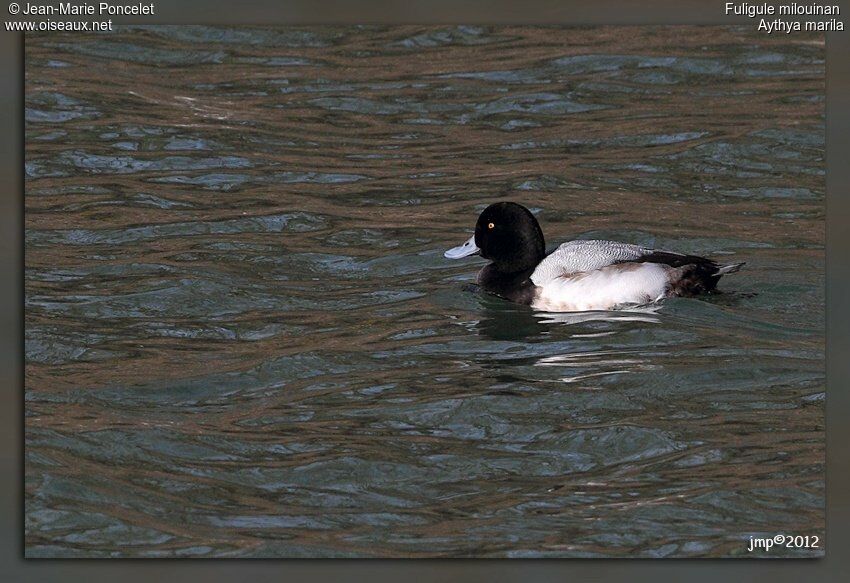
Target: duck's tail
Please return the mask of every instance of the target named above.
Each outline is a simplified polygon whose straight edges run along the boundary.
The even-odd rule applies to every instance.
[[[739,271],[741,267],[745,265],[745,262],[739,262],[741,263],[730,264],[719,267],[716,273],[717,276],[721,276]]]
[[[715,292],[717,284],[722,276],[738,271],[745,263],[739,263],[719,266],[714,262],[705,258],[695,257],[693,262],[671,271],[671,295],[683,296],[687,297],[707,293]]]

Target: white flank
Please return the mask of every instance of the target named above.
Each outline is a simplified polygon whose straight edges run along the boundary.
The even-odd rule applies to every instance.
[[[621,263],[601,268],[593,271],[571,274],[551,279],[538,285],[538,294],[531,306],[538,310],[558,312],[600,310],[609,310],[628,304],[644,304],[660,300],[667,294],[669,283],[668,267],[653,263]],[[536,272],[531,277],[536,284]]]

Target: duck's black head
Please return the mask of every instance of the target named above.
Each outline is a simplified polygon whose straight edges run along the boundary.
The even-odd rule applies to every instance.
[[[445,256],[454,259],[478,253],[483,257],[492,261],[494,269],[506,273],[515,273],[534,268],[545,256],[545,244],[542,231],[537,221],[531,212],[521,205],[511,202],[499,202],[489,206],[479,216],[475,229],[475,235],[462,245],[446,251]]]

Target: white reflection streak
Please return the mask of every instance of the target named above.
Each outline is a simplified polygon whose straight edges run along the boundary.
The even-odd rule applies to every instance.
[[[540,318],[541,323],[552,323],[575,324],[592,321],[618,322],[623,321],[635,321],[651,323],[660,323],[660,319],[656,315],[661,306],[655,305],[637,306],[628,310],[614,311],[561,312],[535,312],[535,317]]]
[[[572,353],[542,357],[533,364],[535,366],[596,367],[628,367],[615,370],[605,370],[563,377],[561,381],[567,383],[574,383],[597,377],[633,373],[637,368],[648,368],[643,359],[624,358],[621,352],[607,351]],[[610,322],[634,322],[661,323],[657,313],[661,306],[657,305],[634,306],[628,310],[610,311],[567,312],[562,313],[542,312],[535,312],[534,316],[540,319],[541,323],[552,324],[576,324],[595,321]],[[612,331],[602,332],[592,335],[604,335],[616,333]],[[590,336],[589,333],[574,336]]]

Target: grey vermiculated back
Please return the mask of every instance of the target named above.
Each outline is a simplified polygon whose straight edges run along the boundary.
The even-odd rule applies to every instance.
[[[572,273],[591,271],[619,262],[639,259],[653,250],[636,245],[604,240],[577,240],[564,243],[542,261],[532,275],[532,281],[537,285],[541,285],[548,281]]]

